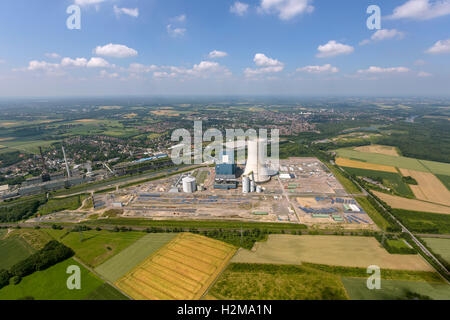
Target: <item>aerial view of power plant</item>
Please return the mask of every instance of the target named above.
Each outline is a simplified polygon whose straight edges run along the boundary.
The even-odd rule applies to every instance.
[[[396,311],[414,313],[421,305],[416,300],[450,301],[450,34],[450,0],[340,1],[297,0],[144,1],[130,0],[5,0],[0,15],[0,33],[4,50],[0,50],[0,305],[37,303],[26,309],[39,314],[40,301],[116,301],[173,319],[278,318],[311,308],[311,312],[356,308],[333,300],[377,301],[385,311],[386,301],[409,301]],[[125,305],[113,304],[99,310],[120,314],[132,310]]]

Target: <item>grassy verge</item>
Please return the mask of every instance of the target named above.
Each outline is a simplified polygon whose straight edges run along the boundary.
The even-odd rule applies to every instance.
[[[354,197],[363,209],[370,217],[375,223],[378,227],[384,231],[387,231],[390,226],[391,228],[391,225],[375,208],[369,201],[367,197]]]

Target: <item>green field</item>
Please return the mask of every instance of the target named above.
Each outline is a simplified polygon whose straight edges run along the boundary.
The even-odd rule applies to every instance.
[[[382,179],[383,185],[391,189],[398,195],[403,197],[414,198],[414,195],[410,187],[402,180],[402,176],[397,173],[385,172],[379,171],[354,168],[345,167],[344,169],[349,173],[357,176],[361,176],[369,178],[375,180]]]
[[[404,249],[411,248],[402,240],[397,240],[387,239],[385,240],[389,246],[394,248],[397,249]]]
[[[393,209],[392,212],[410,231],[418,233],[446,234],[450,234],[450,215],[421,212],[410,211],[398,209]]]
[[[450,286],[446,284],[442,284],[422,282],[391,280],[381,280],[381,290],[369,290],[366,283],[368,279],[348,278],[343,277],[342,281],[348,294],[352,300],[410,300],[421,296],[426,299],[426,297],[437,300],[450,300]]]
[[[303,266],[259,264],[248,264],[232,263],[224,272],[217,281],[209,293],[213,296],[219,299],[244,300],[346,300],[348,298],[343,285],[338,276],[328,274],[309,268]]]
[[[333,174],[341,184],[348,193],[352,194],[356,194],[361,193],[361,190],[350,180],[344,176],[340,170],[333,166],[329,166],[327,165],[328,168]]]
[[[142,238],[145,234],[141,232],[120,232],[100,231],[70,232],[68,233],[64,230],[51,230],[49,229],[44,231],[46,231],[56,239],[74,250],[77,257],[91,267],[96,267],[123,250],[138,240]]]
[[[355,199],[359,204],[362,208],[369,216],[378,227],[383,230],[386,231],[388,227],[392,226],[391,225],[372,205],[368,200],[366,197],[355,197]]]
[[[349,159],[378,164],[419,171],[426,172],[431,172],[435,174],[444,175],[450,175],[450,163],[444,163],[413,159],[415,158],[399,157],[386,155],[373,153],[369,153],[354,151],[350,149],[338,149],[336,151],[339,157],[347,158]]]
[[[422,238],[422,239],[431,250],[435,253],[441,256],[446,262],[450,264],[450,239],[432,238]]]
[[[23,278],[21,282],[17,285],[10,285],[0,289],[0,300],[14,300],[28,298],[33,298],[37,300],[80,300],[84,299],[102,285],[103,281],[93,275],[72,258],[55,265],[43,271],[38,271],[29,276]],[[76,265],[80,267],[81,271],[81,290],[68,290],[66,283],[69,276],[66,272],[67,268],[72,265]]]
[[[23,260],[28,257],[36,251],[31,246],[22,238],[18,236],[11,236],[3,240],[2,234],[0,234],[0,269],[8,269],[15,264]]]
[[[436,175],[439,180],[445,185],[448,190],[450,190],[450,175]]]
[[[106,283],[104,283],[104,284],[96,289],[88,295],[85,299],[88,300],[110,300],[108,301],[115,300],[131,300],[126,296],[124,295],[119,291],[110,285]]]
[[[44,215],[56,212],[67,210],[76,210],[81,207],[83,201],[86,197],[86,195],[77,195],[75,196],[58,199],[55,198],[50,200],[39,208],[38,213]]]
[[[139,239],[127,248],[104,263],[95,269],[95,271],[111,282],[115,282],[118,280],[153,253],[173,239],[177,235],[174,233],[164,233],[160,234],[149,234]]]

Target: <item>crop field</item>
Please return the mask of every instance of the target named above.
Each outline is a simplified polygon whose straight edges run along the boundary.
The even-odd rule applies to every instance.
[[[73,259],[68,259],[45,270],[36,272],[31,275],[24,277],[20,283],[16,285],[10,285],[0,289],[0,300],[14,300],[26,298],[33,298],[36,300],[83,300],[103,284],[103,281],[96,277]],[[72,265],[80,266],[82,283],[81,290],[69,290],[66,283],[68,276],[66,272],[67,268]]]
[[[306,236],[278,235],[270,235],[268,241],[263,243],[257,243],[252,251],[241,249],[232,260],[233,263],[258,263],[281,264],[302,264],[302,262],[340,266],[366,268],[370,265],[377,265],[382,268],[398,270],[416,270],[427,271],[434,270],[418,255],[399,255],[389,254],[379,243],[375,238],[371,237],[335,236]]]
[[[450,207],[414,199],[409,199],[391,195],[385,193],[374,191],[372,191],[376,196],[393,208],[407,210],[428,212],[446,214],[450,214]]]
[[[159,234],[149,234],[137,240],[131,245],[95,269],[95,271],[111,282],[115,282],[125,275],[149,256],[155,252],[174,238],[177,235],[173,233],[161,233]]]
[[[225,300],[336,300],[347,300],[348,298],[343,285],[339,277],[302,266],[286,265],[256,264],[248,264],[232,263],[219,278],[209,293],[214,298]]]
[[[68,233],[64,230],[49,230],[44,230],[51,235],[57,240],[61,242],[75,251],[77,257],[81,259],[83,262],[92,267],[97,267],[132,244],[136,241],[142,238],[145,234],[141,232],[121,232],[99,231],[70,232]]]
[[[418,185],[412,185],[410,186],[415,195],[417,199],[436,203],[445,205],[450,206],[450,192],[442,183],[436,176],[431,173],[421,172],[412,170],[404,169],[400,169],[401,172],[405,177],[409,176],[415,179],[418,183]]]
[[[133,270],[116,282],[116,286],[133,298],[139,300],[199,300],[227,264],[236,250],[233,246],[208,238],[197,235],[182,233],[139,265]]]
[[[371,145],[367,146],[363,146],[354,148],[353,150],[360,152],[375,153],[393,156],[400,156],[397,149],[396,148],[391,146],[375,145]]]
[[[370,163],[366,162],[353,160],[340,157],[336,159],[336,164],[342,167],[345,167],[362,169],[378,171],[386,172],[397,173],[397,171],[395,167],[377,164]]]
[[[348,294],[352,300],[410,300],[415,298],[419,298],[419,295],[424,298],[428,298],[438,300],[450,300],[450,286],[443,283],[431,283],[414,281],[382,280],[380,290],[369,290],[366,283],[367,279],[355,278],[349,278],[343,277],[342,281]]]
[[[450,216],[446,214],[439,214],[426,212],[408,211],[409,210],[394,209],[393,212],[395,215],[410,231],[420,233],[445,234],[450,234]]]
[[[0,233],[0,269],[8,269],[15,264],[23,260],[35,252],[32,246],[31,246],[22,238],[18,236],[9,236],[5,239]]]
[[[119,291],[110,285],[106,283],[104,283],[104,284],[96,289],[87,296],[86,296],[85,300],[106,300],[110,301],[125,300],[129,300],[129,298],[124,295]]]
[[[432,238],[422,238],[425,242],[427,246],[431,248],[433,252],[439,255],[446,261],[450,264],[450,239]]]
[[[447,190],[449,190],[450,192],[450,175],[436,175],[442,183],[446,186]]]
[[[383,185],[391,189],[398,194],[405,197],[412,197],[414,196],[410,187],[402,180],[402,176],[399,173],[378,171],[362,169],[345,167],[344,169],[349,173],[358,176],[366,177],[375,180],[382,179]]]
[[[51,237],[45,232],[41,230],[29,229],[15,229],[17,230],[13,230],[8,234],[8,238],[11,237],[17,237],[23,239],[27,244],[33,248],[33,249],[38,250],[42,249],[48,242],[52,240],[52,237]]]
[[[373,153],[361,152],[356,151],[349,149],[338,149],[336,151],[339,157],[375,164],[419,171],[426,172],[430,172],[435,174],[444,175],[450,175],[450,163],[444,163],[431,161],[419,160],[412,158],[393,156]]]

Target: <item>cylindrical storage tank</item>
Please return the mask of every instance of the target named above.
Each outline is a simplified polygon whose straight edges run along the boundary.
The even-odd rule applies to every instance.
[[[188,176],[184,178],[183,178],[182,182],[183,186],[183,192],[186,193],[194,193],[196,190],[196,180],[194,177]]]
[[[243,177],[242,182],[243,193],[249,193],[250,191],[250,181],[249,177]]]
[[[251,180],[250,185],[250,192],[255,192],[256,190],[256,185],[255,181]]]
[[[261,186],[257,186],[256,191],[258,193],[262,193],[262,191],[263,191]]]

